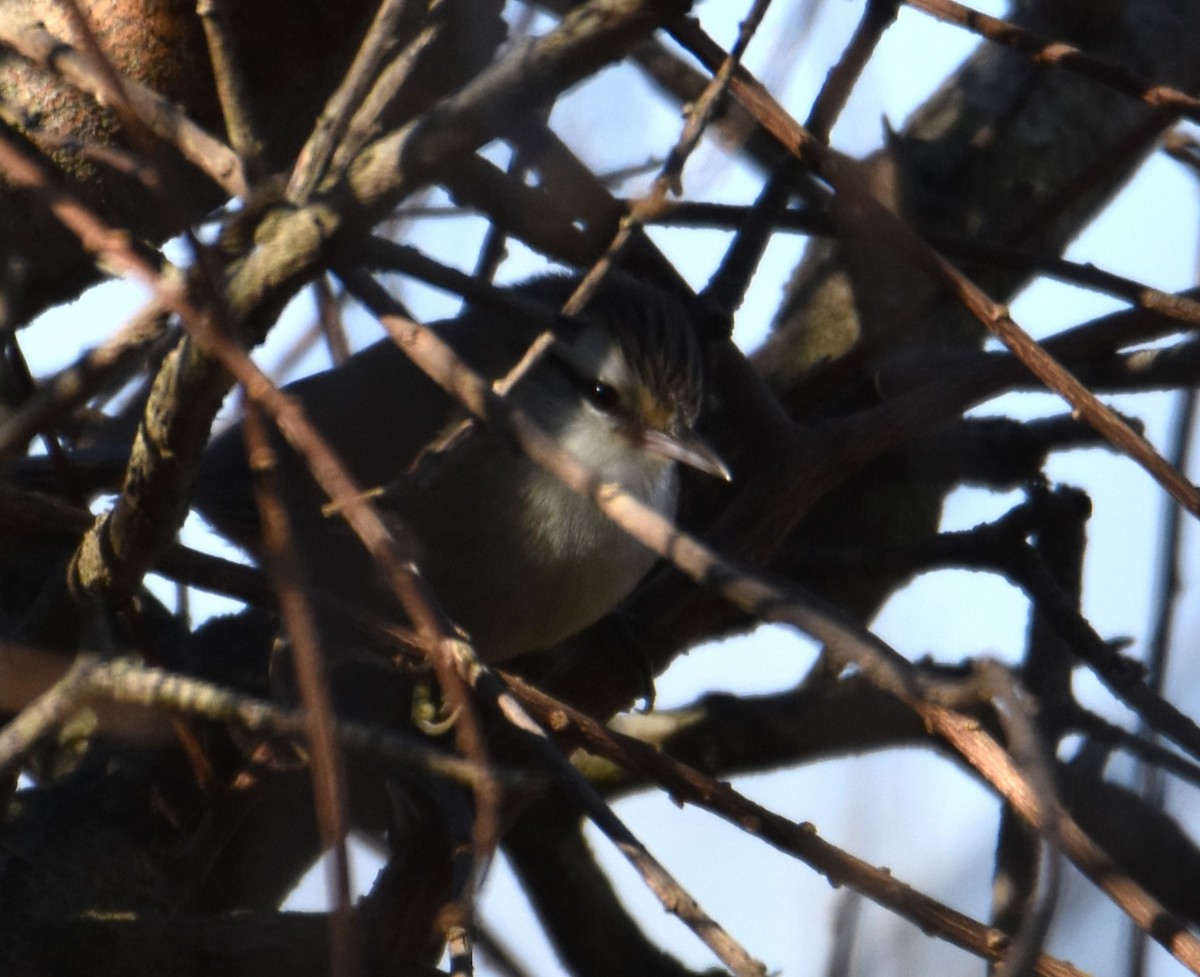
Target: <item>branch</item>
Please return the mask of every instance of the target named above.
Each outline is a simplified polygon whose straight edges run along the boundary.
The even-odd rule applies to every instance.
[[[1116,447],[1133,458],[1192,514],[1200,518],[1200,490],[1165,460],[1147,440],[1136,433],[1056,361],[1013,320],[1005,307],[991,300],[965,276],[923,242],[919,236],[878,201],[853,162],[825,147],[786,113],[764,87],[743,71],[732,80],[732,91],[800,160],[809,164],[842,195],[867,214],[869,221],[896,249],[915,260],[920,268],[943,285],[990,331],[1000,339],[1049,389],[1059,394]],[[721,63],[719,49],[694,21],[673,28],[673,35],[705,62],[712,71]]]
[[[172,102],[146,86],[127,78],[121,78],[122,91],[139,118],[160,138],[177,147],[184,156],[231,196],[246,197],[247,181],[237,157],[228,147],[196,125]],[[108,86],[106,79],[99,76],[93,63],[68,44],[51,35],[43,27],[28,22],[10,9],[0,11],[0,41],[39,66],[57,72],[73,85],[103,102]]]
[[[349,167],[343,192],[355,208],[380,214],[430,178],[443,161],[478,148],[526,117],[531,106],[541,103],[622,56],[635,41],[688,8],[687,0],[593,0],[575,9],[550,33],[522,44],[436,108],[366,148]]]
[[[716,587],[727,601],[761,620],[789,624],[823,642],[835,662],[857,665],[871,681],[902,700],[948,741],[1034,826],[1045,832],[1051,823],[1058,825],[1064,851],[1118,905],[1186,965],[1200,974],[1200,941],[1122,872],[1067,815],[1040,796],[997,744],[972,720],[924,698],[918,675],[908,662],[876,637],[794,589],[782,588],[743,572],[616,485],[601,483],[593,472],[561,451],[555,439],[539,430],[530,419],[492,391],[488,383],[468,369],[434,333],[413,323],[392,323],[403,330],[395,336],[412,359],[478,418],[496,425],[514,439],[530,458],[550,471],[569,488],[594,501],[602,511],[633,536],[696,581]],[[1172,735],[1200,756],[1200,729],[1172,709]],[[1130,692],[1123,682],[1109,683],[1120,696]],[[1157,703],[1151,719],[1162,720],[1162,702]]]
[[[73,663],[58,655],[0,644],[0,668],[27,676],[37,674],[44,688],[38,701],[23,707],[20,715],[0,730],[0,774],[21,761],[36,738],[61,726],[66,718],[83,708],[98,708],[98,732],[148,744],[172,739],[171,727],[163,718],[163,712],[194,716],[256,733],[308,739],[312,723],[308,714],[180,674],[143,666],[130,659],[101,660],[84,654]],[[328,723],[331,734],[345,749],[370,762],[419,770],[469,787],[497,775],[495,768],[480,765],[369,724],[337,719]],[[514,788],[525,790],[541,785],[539,780],[523,773],[508,771],[497,774]],[[20,704],[7,695],[0,703],[6,710]]]
[[[1036,64],[1056,66],[1099,82],[1115,90],[1133,97],[1154,108],[1165,109],[1200,122],[1200,100],[1168,86],[1149,82],[1123,66],[1093,57],[1068,44],[1048,41],[1013,24],[966,7],[951,0],[903,0],[909,5],[946,22],[956,24],[992,41],[1020,52]]]
[[[579,712],[510,677],[509,687],[547,724],[569,740],[662,786],[674,798],[692,803],[714,813],[777,848],[806,862],[837,886],[848,885],[923,929],[988,960],[1002,960],[1012,944],[1008,936],[944,905],[897,880],[889,871],[872,866],[821,839],[811,824],[797,824],[745,798],[728,785],[684,765],[653,746],[612,731]],[[1035,972],[1046,977],[1082,977],[1081,971],[1045,955],[1038,957]]]

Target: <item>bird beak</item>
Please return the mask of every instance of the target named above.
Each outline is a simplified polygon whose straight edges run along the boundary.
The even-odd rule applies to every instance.
[[[732,473],[716,452],[698,435],[690,429],[677,433],[668,433],[658,429],[650,428],[642,433],[643,445],[647,451],[679,462],[700,471],[728,481],[732,480]]]

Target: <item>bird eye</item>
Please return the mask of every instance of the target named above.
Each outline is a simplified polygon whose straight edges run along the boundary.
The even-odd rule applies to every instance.
[[[583,394],[586,400],[599,411],[606,413],[614,413],[619,405],[620,398],[616,387],[603,381],[595,380],[584,385]]]

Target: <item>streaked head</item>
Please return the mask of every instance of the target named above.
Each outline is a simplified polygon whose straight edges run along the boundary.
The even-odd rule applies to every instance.
[[[606,476],[627,484],[645,480],[679,462],[728,480],[728,468],[693,429],[704,396],[701,349],[683,302],[665,291],[620,273],[605,282],[579,317],[563,320],[544,367],[535,383],[547,392],[553,391],[553,398],[525,398],[525,405],[563,441],[564,447]],[[543,279],[524,287],[537,297],[556,302],[566,298],[571,280]],[[563,410],[564,398],[574,399],[573,409]]]

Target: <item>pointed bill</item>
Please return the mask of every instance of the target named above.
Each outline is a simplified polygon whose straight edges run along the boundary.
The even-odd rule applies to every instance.
[[[728,481],[732,481],[732,474],[718,454],[697,434],[691,430],[674,433],[669,433],[656,429],[648,429],[641,435],[646,450],[689,466],[697,470]]]

